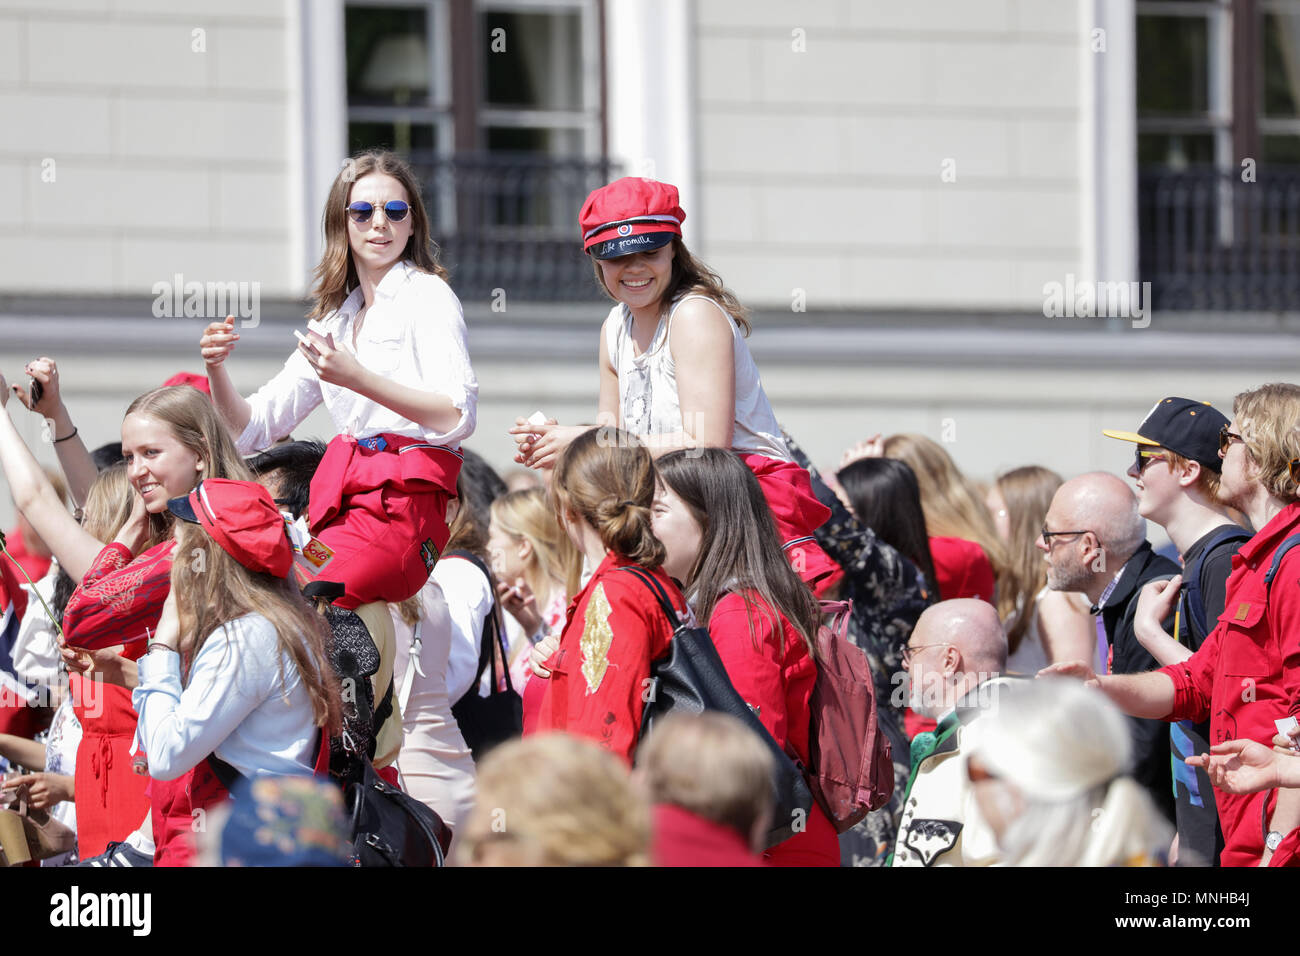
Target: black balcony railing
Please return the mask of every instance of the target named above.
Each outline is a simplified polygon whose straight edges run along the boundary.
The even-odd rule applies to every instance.
[[[441,156],[430,153],[414,153],[409,161],[423,185],[434,237],[441,247],[441,258],[451,273],[451,283],[461,300],[516,301],[584,301],[601,299],[588,257],[583,253],[577,214],[588,194],[615,176],[614,166],[606,161],[554,158],[541,155],[500,153]]]
[[[1243,170],[1194,169],[1179,171],[1149,169],[1139,173],[1140,279],[1151,282],[1152,307],[1158,310],[1300,311],[1300,168],[1260,168],[1243,180]]]

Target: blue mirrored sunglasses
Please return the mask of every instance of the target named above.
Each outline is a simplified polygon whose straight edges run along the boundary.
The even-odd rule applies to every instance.
[[[374,203],[358,201],[347,205],[346,210],[355,223],[365,223],[370,221],[375,209]],[[410,211],[409,203],[401,201],[388,201],[383,206],[384,215],[389,221],[398,222],[404,220]]]

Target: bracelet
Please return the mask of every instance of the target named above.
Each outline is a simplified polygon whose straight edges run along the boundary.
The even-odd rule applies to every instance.
[[[147,644],[146,650],[146,654],[152,653],[155,648],[161,648],[174,653],[178,653],[175,649],[163,642],[157,641],[152,641]]]
[[[74,426],[74,431],[69,435],[62,438],[57,438],[53,439],[53,443],[58,443],[66,441],[71,439],[77,436],[78,430],[76,426]]]

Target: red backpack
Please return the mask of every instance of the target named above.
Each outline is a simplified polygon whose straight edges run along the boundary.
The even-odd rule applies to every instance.
[[[822,601],[822,622],[818,629],[816,652],[817,676],[810,702],[810,765],[806,774],[812,794],[840,834],[848,830],[873,810],[885,806],[894,790],[894,773],[889,741],[879,729],[874,694],[874,685],[867,655],[847,637],[850,603]]]

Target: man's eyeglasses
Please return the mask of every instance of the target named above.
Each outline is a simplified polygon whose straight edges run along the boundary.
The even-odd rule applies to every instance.
[[[347,205],[346,210],[354,223],[362,224],[370,221],[375,210],[374,204],[364,201],[358,201]],[[402,222],[410,212],[410,206],[403,201],[389,201],[382,206],[386,218],[392,222]]]
[[[948,642],[915,646],[905,645],[902,655],[903,664],[910,665],[916,653],[922,650],[932,647],[938,647],[955,646]]]
[[[1052,544],[1051,539],[1058,536],[1069,536],[1087,534],[1094,534],[1095,537],[1097,533],[1087,530],[1080,530],[1051,532],[1044,526],[1040,533],[1042,539],[1049,550]]]

